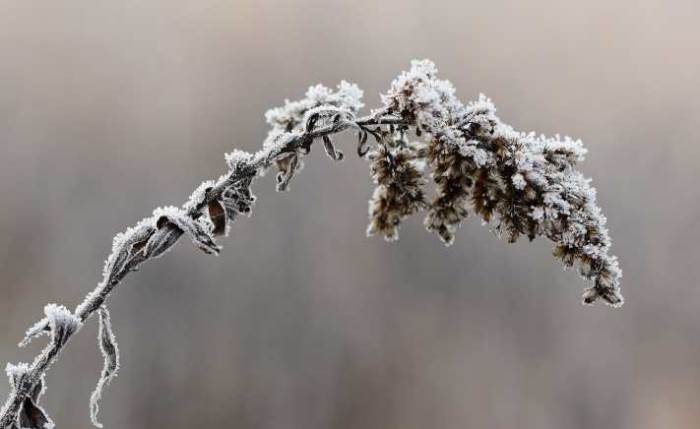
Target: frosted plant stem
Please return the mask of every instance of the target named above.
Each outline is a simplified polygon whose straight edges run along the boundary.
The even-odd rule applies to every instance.
[[[116,236],[100,282],[72,312],[56,303],[45,306],[45,317],[28,329],[21,347],[39,335],[49,335],[50,341],[31,364],[8,364],[6,368],[12,389],[0,413],[0,429],[51,429],[54,423],[37,403],[44,389],[44,376],[75,333],[97,311],[101,320],[98,340],[105,364],[90,402],[90,417],[95,426],[102,427],[97,418],[102,389],[116,376],[119,365],[118,349],[105,301],[126,276],[147,261],[164,255],[183,236],[188,236],[196,247],[209,254],[218,254],[221,249],[213,236],[228,234],[230,224],[241,215],[250,215],[255,198],[250,190],[253,181],[273,166],[277,166],[277,191],[285,191],[314,142],[320,139],[327,155],[334,161],[343,160],[343,153],[335,148],[331,136],[349,129],[358,131],[358,155],[370,162],[371,179],[377,185],[370,200],[368,235],[381,235],[389,241],[398,239],[400,223],[407,217],[425,210],[424,226],[449,246],[454,241],[455,233],[469,214],[477,215],[499,237],[515,243],[521,236],[532,240],[541,236],[554,243],[554,254],[567,267],[576,267],[581,277],[594,283],[583,292],[584,305],[600,300],[615,308],[624,304],[620,288],[621,270],[616,256],[610,252],[612,242],[591,181],[575,168],[587,152],[579,140],[518,132],[498,118],[494,104],[483,95],[476,101],[465,105],[456,96],[451,82],[437,78],[437,68],[429,60],[413,61],[411,69],[400,74],[382,97],[382,107],[361,118],[356,115],[363,106],[361,90],[355,85],[342,81],[335,91],[321,85],[310,87],[304,98],[267,111],[266,118],[272,129],[255,155],[237,150],[225,155],[230,170],[216,180],[208,180],[199,185],[181,207],[163,207]],[[428,178],[435,184],[435,196],[430,200],[425,196]],[[372,148],[368,141],[370,134],[377,143]]]
[[[259,170],[268,168],[276,157],[283,153],[296,151],[303,143],[341,132],[350,128],[405,123],[401,119],[390,117],[378,117],[369,115],[354,121],[343,121],[310,131],[297,134],[282,145],[271,146],[256,153],[246,167],[231,171],[229,175],[208,193],[205,199],[198,205],[189,209],[187,215],[194,220],[199,218],[209,203],[217,199],[230,184],[253,177]],[[50,367],[54,364],[76,330],[67,336],[64,341],[58,343],[50,342],[33,361],[22,379],[22,383],[11,391],[0,413],[0,429],[11,428],[15,420],[22,403]],[[103,280],[95,289],[88,294],[83,302],[77,306],[73,314],[82,322],[87,321],[105,302],[108,297],[130,272],[134,271],[149,259],[141,253],[137,253],[129,259],[122,269],[115,273],[105,273]],[[168,242],[168,248],[175,244],[177,240]]]

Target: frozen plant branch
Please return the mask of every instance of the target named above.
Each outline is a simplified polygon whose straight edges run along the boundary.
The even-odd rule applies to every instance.
[[[496,116],[493,104],[482,95],[478,101],[465,105],[456,98],[454,87],[447,81],[439,80],[432,61],[413,61],[411,69],[398,76],[382,99],[382,106],[366,116],[360,116],[362,91],[355,85],[343,81],[335,91],[320,85],[309,88],[305,98],[268,111],[265,117],[272,128],[259,151],[253,154],[236,150],[226,155],[229,171],[217,179],[203,182],[181,207],[163,207],[114,238],[112,251],[105,264],[102,280],[72,312],[56,303],[45,306],[45,317],[29,329],[20,347],[39,335],[49,335],[50,341],[32,363],[8,364],[6,370],[12,387],[0,414],[0,429],[13,428],[46,429],[54,425],[37,402],[44,389],[44,376],[71,338],[94,313],[98,313],[100,326],[98,338],[105,364],[89,405],[93,425],[101,427],[97,417],[102,390],[116,375],[119,367],[118,349],[105,302],[112,291],[130,273],[149,260],[160,257],[185,235],[206,254],[218,254],[221,249],[214,236],[227,235],[230,226],[240,215],[250,215],[255,199],[251,191],[252,182],[273,166],[277,169],[277,189],[284,192],[302,165],[302,157],[310,152],[313,143],[320,140],[329,158],[342,161],[344,154],[335,147],[331,136],[352,128],[358,135],[357,154],[370,162],[371,177],[377,186],[370,200],[368,235],[381,234],[388,240],[397,240],[400,223],[406,217],[426,210],[425,226],[447,245],[454,241],[455,232],[470,212],[480,217],[499,236],[513,242],[523,235],[532,240],[541,235],[554,243],[554,254],[568,267],[576,265],[581,276],[594,284],[584,291],[583,302],[590,305],[599,298],[616,308],[624,303],[619,286],[621,274],[616,257],[609,253],[611,241],[589,180],[574,168],[586,153],[580,141],[561,137],[550,138],[515,131]],[[428,199],[425,188],[430,179],[435,183],[436,195]]]

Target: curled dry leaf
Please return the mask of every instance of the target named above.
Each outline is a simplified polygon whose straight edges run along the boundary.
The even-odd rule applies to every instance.
[[[44,309],[46,317],[40,320],[27,330],[24,338],[20,343],[21,347],[26,345],[34,338],[46,334],[50,334],[51,338],[51,342],[60,347],[68,340],[73,333],[79,329],[82,323],[79,318],[74,315],[64,306],[55,304],[47,304]]]
[[[336,161],[340,161],[344,158],[342,151],[338,150],[333,143],[330,137],[324,134],[323,139],[324,148],[326,153],[332,160]]]
[[[149,240],[155,229],[149,219],[144,219],[133,227],[129,228],[125,231],[116,235],[113,240],[112,251],[105,263],[103,273],[106,283],[110,283],[116,278],[122,275],[127,266],[129,261],[145,249]]]
[[[245,183],[243,182],[228,188],[222,193],[221,200],[226,212],[229,222],[233,222],[239,214],[250,217],[256,198],[252,193],[250,189],[250,182]]]
[[[99,412],[99,402],[101,398],[104,387],[110,383],[117,374],[119,367],[119,351],[115,336],[113,332],[109,311],[105,305],[98,310],[99,320],[98,341],[104,362],[100,377],[97,385],[90,398],[90,414],[91,420],[94,426],[101,428],[102,424],[96,419]]]
[[[357,154],[360,158],[364,158],[367,153],[371,150],[367,144],[368,137],[368,133],[365,129],[361,128],[358,132],[358,139]]]
[[[208,212],[209,218],[213,224],[213,228],[212,232],[214,236],[225,235],[227,230],[227,224],[226,213],[225,209],[222,205],[218,200],[213,200],[208,203]]]
[[[191,218],[185,210],[171,206],[155,210],[154,213],[154,219],[156,219],[156,228],[160,230],[169,225],[175,226],[181,231],[189,236],[194,244],[204,252],[210,254],[218,254],[220,250],[219,246],[214,240],[209,227],[204,225],[201,220]]]
[[[52,429],[55,425],[44,409],[38,405],[40,396],[45,392],[45,383],[44,378],[42,375],[34,385],[22,402],[16,419],[13,423],[15,428],[24,429]],[[6,365],[6,370],[12,390],[17,390],[22,384],[26,382],[29,375],[29,365],[25,363],[21,363],[16,365],[10,364]]]
[[[275,161],[279,171],[276,177],[277,181],[277,191],[287,191],[289,188],[289,184],[292,179],[298,170],[301,170],[302,164],[299,159],[299,155],[295,152],[283,155]]]
[[[155,230],[146,244],[145,251],[150,258],[157,258],[161,256],[175,244],[182,235],[183,231],[175,225],[168,223]]]

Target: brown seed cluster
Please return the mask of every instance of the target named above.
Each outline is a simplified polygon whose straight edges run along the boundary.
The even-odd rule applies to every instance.
[[[417,135],[422,135],[427,144],[425,159],[436,187],[436,196],[429,204],[425,224],[429,231],[436,232],[446,244],[452,244],[457,229],[469,212],[476,214],[499,236],[513,242],[523,235],[532,240],[539,236],[545,236],[555,243],[554,254],[568,267],[576,265],[582,277],[594,281],[594,285],[584,292],[584,303],[590,304],[600,297],[609,305],[620,306],[623,301],[619,288],[621,274],[616,257],[609,253],[611,242],[605,224],[606,220],[596,202],[596,193],[589,181],[575,167],[587,152],[579,141],[561,137],[549,138],[515,131],[496,116],[493,104],[483,96],[476,102],[464,106],[456,97],[454,88],[449,82],[437,79],[435,65],[428,61],[414,61],[410,71],[404,72],[393,83],[388,93],[383,96],[385,111],[413,124]],[[376,208],[383,208],[387,199],[374,198]],[[373,219],[373,229],[390,227]],[[388,189],[393,185],[382,182],[383,189]],[[396,223],[397,215],[385,219]],[[393,213],[387,209],[379,212]]]
[[[422,172],[424,168],[423,153],[423,146],[419,143],[409,143],[403,131],[382,132],[381,143],[365,156],[370,162],[372,179],[377,186],[369,203],[369,211],[370,223],[367,230],[368,235],[380,234],[384,236],[386,240],[391,241],[398,239],[398,230],[401,220],[417,212],[426,206],[424,194],[422,187],[425,183]]]
[[[473,166],[469,159],[461,154],[456,146],[452,145],[438,137],[434,137],[429,144],[427,159],[431,168],[433,179],[436,185],[437,194],[430,204],[430,208],[425,219],[424,224],[428,231],[437,233],[443,242],[447,245],[451,245],[454,241],[455,233],[462,220],[468,216],[467,206],[471,195],[470,190],[472,186]]]

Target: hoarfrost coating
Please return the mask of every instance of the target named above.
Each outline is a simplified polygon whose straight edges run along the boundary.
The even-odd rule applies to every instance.
[[[28,329],[21,346],[46,333],[51,340],[31,364],[8,364],[6,369],[10,382],[10,394],[0,413],[0,428],[46,429],[54,424],[37,403],[45,388],[44,376],[70,339],[94,313],[98,313],[100,326],[98,340],[105,364],[90,400],[90,416],[95,427],[102,425],[96,420],[103,389],[116,375],[119,365],[119,353],[105,301],[129,273],[135,271],[146,261],[162,256],[185,234],[194,245],[208,254],[218,254],[221,249],[215,238],[229,233],[231,224],[241,215],[250,216],[256,199],[251,190],[252,183],[272,167],[277,167],[277,189],[284,192],[303,165],[303,157],[309,153],[315,141],[320,141],[332,161],[344,159],[330,136],[351,129],[358,134],[357,154],[370,163],[370,175],[376,187],[370,200],[368,235],[381,234],[388,240],[396,240],[401,222],[407,217],[425,211],[424,227],[437,234],[445,244],[451,244],[462,221],[471,214],[476,215],[499,236],[513,242],[524,235],[531,240],[541,236],[554,242],[554,253],[567,267],[575,265],[582,276],[593,283],[583,294],[583,303],[590,304],[599,299],[616,308],[624,303],[620,290],[621,271],[616,257],[610,253],[611,241],[590,180],[575,169],[587,152],[580,141],[565,137],[547,137],[516,131],[501,121],[492,102],[483,95],[465,106],[457,97],[453,84],[437,78],[437,68],[429,60],[413,61],[410,69],[398,75],[382,98],[382,106],[361,118],[362,92],[356,85],[342,81],[335,91],[322,85],[311,86],[303,99],[270,110],[265,114],[271,129],[257,153],[234,150],[225,156],[229,171],[216,179],[203,181],[181,207],[170,206],[156,209],[153,214],[114,237],[111,253],[104,264],[102,280],[72,312],[62,305],[50,304],[45,307],[45,317]],[[427,196],[428,180],[434,181],[435,195]]]

